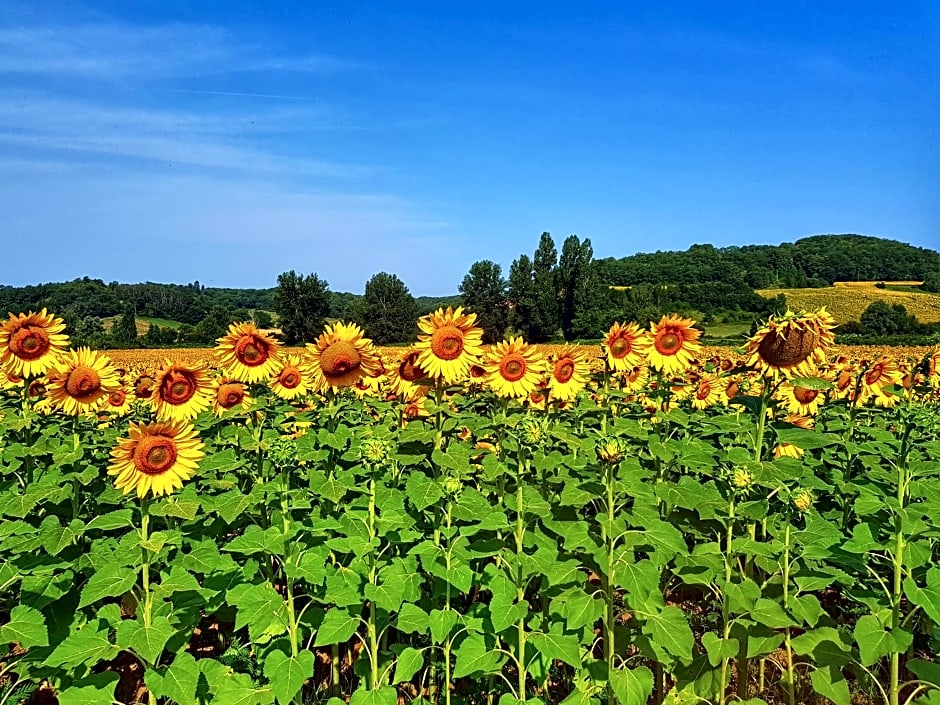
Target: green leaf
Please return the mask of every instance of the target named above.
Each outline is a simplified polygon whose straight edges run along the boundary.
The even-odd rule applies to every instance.
[[[144,681],[150,691],[158,698],[163,697],[168,698],[179,705],[195,705],[199,678],[201,673],[195,659],[190,653],[184,651],[177,654],[172,664],[165,668],[148,668],[144,675]]]
[[[461,642],[455,653],[455,662],[453,678],[461,678],[477,673],[489,674],[498,672],[502,665],[504,658],[502,654],[489,648],[481,634],[471,634]]]
[[[243,590],[229,590],[228,601],[237,606],[235,630],[248,625],[250,639],[264,643],[270,637],[280,635],[287,630],[286,606],[282,598],[268,583],[251,586]]]
[[[456,611],[452,610],[445,610],[433,609],[429,616],[429,624],[431,632],[432,641],[435,643],[443,643],[451,633],[458,620],[458,615]]]
[[[175,631],[167,618],[168,617],[154,617],[149,626],[145,626],[141,620],[124,620],[118,625],[117,634],[117,642],[119,646],[130,649],[149,664],[153,666],[157,663],[166,643]]]
[[[677,606],[667,606],[658,613],[644,613],[640,615],[646,620],[643,631],[648,631],[652,637],[654,645],[661,647],[667,653],[680,659],[686,659],[690,658],[694,644],[694,637],[684,614]]]
[[[616,669],[609,674],[610,683],[619,705],[646,705],[652,693],[653,687],[653,674],[646,666],[633,669]]]
[[[74,542],[80,536],[84,529],[84,523],[79,520],[74,520],[67,526],[61,526],[56,516],[47,516],[40,526],[40,540],[44,549],[51,555],[55,556]]]
[[[812,670],[811,679],[815,692],[830,700],[836,705],[851,705],[851,698],[847,682],[839,668],[823,666]]]
[[[436,504],[443,496],[443,492],[439,484],[419,472],[411,472],[406,483],[406,488],[408,499],[415,507],[419,511],[423,510],[432,505]]]
[[[324,619],[319,628],[313,646],[324,646],[345,643],[352,637],[359,625],[359,618],[348,613],[342,609],[334,608],[326,612]]]
[[[912,640],[912,634],[903,630],[887,630],[877,618],[871,615],[865,615],[858,620],[854,632],[854,636],[859,648],[859,652],[862,665],[870,666],[889,654],[902,652],[908,648]]]
[[[397,690],[391,686],[384,686],[378,689],[373,690],[362,687],[355,691],[350,698],[350,705],[396,705],[398,698]]]
[[[774,629],[780,629],[790,626],[795,626],[796,622],[788,616],[780,604],[766,598],[760,598],[755,603],[755,607],[750,611],[750,616],[759,623]]]
[[[404,649],[397,657],[393,680],[393,683],[397,684],[410,681],[421,668],[424,664],[424,658],[423,651],[409,646]]]
[[[119,679],[119,675],[113,671],[88,676],[72,682],[70,686],[58,693],[57,697],[59,705],[113,705],[115,685]]]
[[[404,633],[417,633],[421,634],[426,633],[429,627],[429,617],[427,613],[415,604],[411,603],[404,603],[399,610],[395,624],[395,628]]]
[[[923,588],[919,587],[913,579],[909,578],[905,579],[903,585],[905,594],[912,604],[922,608],[931,619],[935,625],[940,625],[940,568],[931,568],[927,573],[927,585]]]
[[[303,686],[305,680],[313,675],[314,661],[314,653],[304,650],[295,657],[289,657],[280,651],[272,651],[266,658],[264,664],[264,673],[270,682],[276,701],[282,705],[288,705],[299,692]]]
[[[120,509],[96,516],[89,521],[85,526],[85,531],[96,530],[106,531],[123,528],[129,528],[133,526],[133,512],[129,509]]]
[[[109,564],[100,569],[91,577],[82,590],[78,606],[79,608],[87,606],[103,598],[123,595],[135,585],[138,574],[136,569],[124,566]]]
[[[22,647],[27,649],[33,646],[49,646],[48,633],[42,613],[32,607],[18,605],[10,612],[10,620],[0,628],[0,643],[17,643]]]
[[[86,664],[92,666],[101,661],[110,659],[121,650],[109,641],[107,627],[99,631],[90,624],[88,624],[78,631],[71,633],[46,659],[45,664],[54,667],[67,667],[75,668]]]
[[[557,659],[577,668],[581,663],[580,645],[577,638],[573,636],[565,636],[551,633],[534,632],[528,635],[527,640],[549,661]]]
[[[252,555],[256,553],[263,553],[280,556],[284,555],[284,537],[276,527],[269,527],[266,531],[253,524],[245,529],[244,533],[223,546],[221,550],[248,555]]]
[[[701,639],[702,643],[706,650],[711,666],[716,667],[721,663],[723,659],[730,659],[736,657],[740,649],[740,644],[738,640],[733,638],[727,639],[720,638],[715,632],[705,632]]]
[[[815,663],[841,666],[847,664],[850,659],[851,645],[840,631],[832,627],[821,627],[808,631],[793,639],[791,643],[794,652],[801,656],[810,656]]]

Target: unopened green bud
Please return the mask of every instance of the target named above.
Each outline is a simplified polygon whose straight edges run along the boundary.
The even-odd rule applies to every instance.
[[[457,495],[462,488],[462,483],[457,477],[446,477],[443,483],[444,492],[450,495]]]
[[[383,439],[375,438],[370,438],[363,441],[360,450],[360,454],[362,461],[366,464],[376,466],[383,465],[389,460],[391,453],[391,446],[389,442]]]
[[[518,427],[519,437],[521,442],[527,445],[537,445],[544,440],[544,428],[540,422],[530,417],[523,420]]]
[[[792,498],[792,503],[795,509],[800,512],[806,512],[811,508],[813,501],[813,496],[808,490],[799,490]]]
[[[618,439],[611,438],[602,440],[597,447],[597,453],[600,460],[605,463],[610,464],[616,464],[623,460],[625,453],[625,445]]]

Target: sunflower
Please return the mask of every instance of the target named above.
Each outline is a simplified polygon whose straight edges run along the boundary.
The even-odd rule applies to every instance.
[[[271,390],[281,399],[289,400],[304,396],[313,389],[313,372],[309,363],[302,357],[298,355],[288,355],[282,362],[276,376],[270,383]]]
[[[621,373],[621,388],[626,391],[633,393],[637,393],[645,388],[649,379],[649,367],[645,364],[640,364]]]
[[[150,400],[155,407],[157,419],[161,421],[187,421],[192,419],[211,404],[214,390],[214,384],[204,366],[200,364],[190,366],[167,358],[161,368],[156,374]]]
[[[338,322],[332,325],[326,325],[324,331],[318,338],[315,344],[307,344],[307,348],[311,356],[314,379],[316,389],[351,387],[364,376],[376,376],[384,369],[380,356],[372,344],[371,340],[363,337],[363,331],[358,325]]]
[[[423,332],[418,335],[419,341],[414,348],[419,351],[418,364],[430,377],[442,379],[446,383],[451,384],[463,380],[468,374],[470,366],[476,362],[482,354],[482,329],[474,325],[476,321],[476,314],[463,312],[462,307],[453,308],[449,307],[445,310],[441,309],[418,319],[418,327]]]
[[[111,452],[111,462],[107,473],[116,477],[115,485],[127,494],[136,488],[137,497],[142,498],[150,491],[154,496],[166,495],[182,487],[183,482],[193,476],[200,460],[204,457],[203,445],[193,426],[187,423],[178,421],[169,423],[140,424],[130,423],[127,437],[120,439]]]
[[[558,354],[551,366],[548,382],[548,386],[552,397],[557,400],[568,400],[574,398],[587,384],[589,370],[583,353],[573,346],[566,346]]]
[[[422,394],[412,399],[402,407],[401,413],[402,415],[402,426],[406,425],[408,421],[424,418],[429,415],[427,408],[427,396]]]
[[[644,360],[649,343],[646,333],[640,329],[637,323],[623,324],[619,322],[614,322],[608,331],[602,343],[608,365],[611,370],[618,372],[626,371],[635,367]]]
[[[723,386],[721,402],[726,405],[741,392],[741,377],[735,376],[726,379]]]
[[[691,389],[690,397],[692,407],[696,409],[705,409],[715,405],[720,402],[725,389],[725,384],[715,375],[704,374],[700,376],[695,384],[690,385]]]
[[[935,388],[940,388],[940,345],[928,355],[926,369],[928,383]]]
[[[650,323],[650,336],[652,340],[647,350],[647,356],[651,367],[669,375],[680,374],[691,366],[694,356],[701,349],[698,341],[702,331],[693,328],[695,321],[691,319],[684,319],[674,315],[662,317],[659,323]]]
[[[782,402],[788,413],[806,416],[813,416],[818,413],[820,406],[824,400],[824,395],[822,391],[798,386],[788,382],[781,385],[775,395],[778,400]]]
[[[20,387],[23,385],[23,378],[17,375],[0,371],[0,391],[12,389]]]
[[[222,417],[225,412],[240,406],[242,411],[248,410],[251,406],[251,398],[246,384],[240,382],[228,380],[222,380],[216,389],[213,407],[214,414],[218,417]]]
[[[428,377],[427,373],[417,363],[420,352],[412,347],[399,359],[397,367],[393,367],[388,375],[389,387],[398,398],[403,399],[411,397],[422,386],[418,383]]]
[[[154,390],[155,385],[155,381],[154,377],[147,373],[142,373],[137,376],[133,384],[133,390],[134,394],[137,399],[150,399]]]
[[[823,306],[814,313],[795,313],[789,310],[782,317],[770,316],[766,322],[748,341],[746,350],[747,364],[767,376],[775,378],[781,375],[787,378],[812,376],[816,365],[823,363],[834,345],[834,336],[832,332],[835,322]]]
[[[223,369],[232,379],[249,383],[253,383],[269,379],[276,374],[280,361],[280,343],[261,331],[252,322],[232,323],[226,335],[218,339],[216,351]]]
[[[0,368],[8,373],[21,377],[34,377],[42,374],[54,366],[59,356],[69,344],[69,337],[63,333],[65,326],[63,320],[50,314],[44,308],[38,313],[31,312],[17,315],[10,313],[9,318],[0,325]]]
[[[61,357],[54,370],[48,376],[50,382],[47,386],[47,395],[53,405],[68,415],[77,415],[96,411],[101,400],[121,388],[117,374],[109,358],[87,348],[83,347],[76,350],[70,350]]]
[[[878,406],[893,406],[897,401],[897,395],[892,395],[885,389],[901,382],[901,374],[897,363],[888,357],[884,356],[873,362],[864,370],[860,379],[860,386],[857,401],[858,405],[863,405],[873,399]]]
[[[132,408],[132,397],[123,387],[110,393],[104,401],[103,406],[103,410],[109,414],[115,416],[122,416],[127,414]]]
[[[546,370],[546,365],[542,356],[534,346],[527,344],[520,336],[494,344],[487,354],[484,364],[487,374],[484,383],[498,395],[505,397],[524,397],[537,388]]]
[[[783,457],[788,458],[793,458],[797,459],[803,456],[804,450],[798,446],[788,443],[781,443],[773,448],[773,454],[775,458],[779,458]]]

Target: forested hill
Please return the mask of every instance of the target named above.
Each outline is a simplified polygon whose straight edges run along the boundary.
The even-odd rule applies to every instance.
[[[702,282],[743,282],[753,289],[815,287],[829,285],[837,281],[879,281],[922,280],[940,272],[940,253],[896,241],[866,236],[846,234],[813,236],[778,245],[753,245],[716,248],[711,245],[694,245],[687,250],[637,254],[619,259],[607,258],[597,261],[600,278],[611,286],[630,286],[639,284],[668,285],[692,284]]]

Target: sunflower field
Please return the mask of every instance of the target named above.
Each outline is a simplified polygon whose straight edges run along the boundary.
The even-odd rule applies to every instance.
[[[91,349],[71,349],[63,322],[45,311],[10,315],[0,332],[0,703],[102,704],[329,705],[429,705],[818,703],[940,705],[940,416],[940,350],[847,354],[833,344],[834,321],[825,310],[771,317],[740,351],[703,349],[693,321],[670,315],[649,326],[615,323],[597,349],[530,345],[518,337],[483,347],[475,316],[458,307],[421,318],[419,341],[411,349],[379,352],[353,324],[333,324],[305,348],[288,350],[249,323],[232,325],[210,356],[119,363]]]

